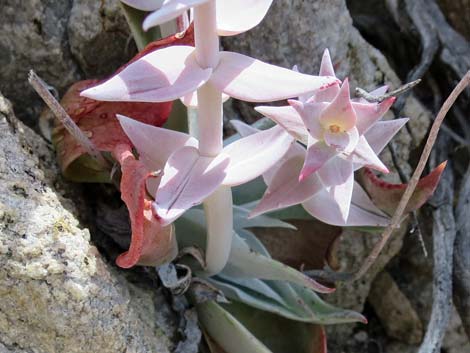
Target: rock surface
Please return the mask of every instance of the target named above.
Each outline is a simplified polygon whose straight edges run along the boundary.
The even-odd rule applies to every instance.
[[[423,337],[423,329],[422,324],[416,312],[408,299],[400,290],[398,286],[389,273],[383,270],[375,279],[368,297],[369,301],[373,307],[375,312],[381,321],[388,336],[409,344],[419,344]]]
[[[71,9],[68,25],[68,32],[70,49],[73,56],[86,77],[98,78],[109,75],[115,71],[122,63],[128,61],[137,50],[130,34],[126,20],[123,15],[118,1],[75,0]]]
[[[2,19],[0,27],[0,90],[13,104],[18,117],[30,126],[35,125],[43,104],[27,83],[27,72],[33,68],[43,79],[61,94],[73,83],[84,78],[96,78],[110,75],[120,65],[128,60],[135,52],[135,47],[129,37],[129,31],[124,17],[119,10],[119,0],[96,1],[92,0],[65,0],[61,1],[45,0],[18,1],[14,0],[1,0]]]
[[[95,247],[90,244],[88,230],[81,228],[75,216],[77,211],[73,203],[62,195],[71,188],[57,179],[57,171],[50,148],[36,135],[14,117],[9,102],[0,95],[0,299],[0,352],[101,352],[168,352],[170,342],[156,324],[155,303],[157,299],[154,289],[137,287],[125,281],[122,275],[103,261]]]

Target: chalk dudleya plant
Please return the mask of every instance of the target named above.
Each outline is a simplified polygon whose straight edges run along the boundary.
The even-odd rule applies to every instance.
[[[265,337],[264,343],[275,352],[287,350],[325,352],[324,333],[320,329],[316,343],[311,339],[313,324],[329,324],[366,321],[362,315],[335,307],[324,302],[315,292],[329,293],[334,290],[317,282],[305,274],[274,259],[250,229],[258,227],[296,228],[283,220],[295,218],[290,211],[287,216],[271,213],[281,209],[293,209],[300,204],[313,217],[331,225],[382,227],[390,223],[389,217],[404,189],[403,185],[387,185],[371,174],[365,181],[366,191],[354,178],[354,172],[365,166],[386,173],[388,169],[377,156],[408,119],[380,120],[394,102],[394,97],[376,103],[350,98],[348,78],[342,82],[336,77],[328,50],[323,55],[319,76],[309,75],[268,64],[241,54],[219,50],[219,36],[230,36],[245,32],[261,22],[273,0],[125,0],[125,4],[144,11],[152,11],[142,23],[145,30],[191,12],[195,23],[186,32],[152,43],[107,81],[84,81],[72,86],[62,102],[77,126],[87,131],[96,149],[110,153],[121,166],[120,190],[131,220],[132,236],[129,250],[118,257],[116,263],[125,269],[135,265],[158,266],[176,259],[177,248],[205,247],[205,260],[190,269],[232,301],[232,305],[220,306],[213,300],[193,300],[205,330],[227,353],[250,352],[271,352],[257,337]],[[84,138],[65,134],[65,125],[56,130],[55,137],[63,171],[69,178],[80,169],[80,181],[102,181],[110,172],[106,163],[99,169],[88,163],[90,173],[83,173],[86,150],[77,141]],[[256,110],[265,116],[271,125],[261,130],[238,121],[231,122],[240,133],[223,142],[223,102],[230,97],[250,102],[267,102],[289,99],[286,106],[257,106]],[[169,115],[172,101],[179,100],[197,114],[197,127],[188,134],[160,127]],[[419,206],[433,193],[443,166],[420,184],[411,210]],[[280,331],[295,326],[296,333],[304,338],[286,337],[269,342],[269,336],[257,329],[274,326]],[[261,176],[267,187],[260,201],[258,196],[240,197],[238,189],[257,183]],[[393,189],[393,194],[381,211],[369,196],[381,201],[385,189]],[[382,87],[370,94],[383,95],[387,88]],[[232,203],[232,187],[238,187],[234,192],[238,205]],[[257,335],[252,335],[240,322],[247,325]],[[256,310],[263,310],[263,315],[256,315]]]
[[[338,81],[335,77],[307,75],[271,65],[243,55],[219,50],[219,35],[231,35],[241,33],[257,25],[265,15],[272,1],[212,1],[166,1],[143,22],[145,27],[156,25],[178,16],[192,7],[194,11],[195,46],[179,46],[162,49],[144,56],[105,82],[82,92],[82,96],[98,100],[117,101],[162,102],[181,98],[186,104],[197,106],[198,128],[198,139],[159,128],[148,126],[120,116],[121,124],[149,169],[163,171],[159,181],[154,179],[150,192],[156,197],[153,206],[155,216],[164,224],[170,224],[191,207],[204,202],[207,224],[207,243],[206,252],[207,272],[215,274],[220,272],[226,264],[230,251],[233,230],[232,205],[230,186],[238,185],[255,178],[271,168],[285,153],[293,141],[281,128],[275,127],[271,131],[244,138],[223,149],[223,115],[222,111],[223,95],[251,102],[264,102],[285,99],[318,90],[324,90]],[[125,1],[142,9],[144,2]]]

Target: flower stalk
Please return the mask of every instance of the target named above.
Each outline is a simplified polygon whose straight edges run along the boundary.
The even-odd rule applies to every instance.
[[[232,203],[231,188],[226,186],[221,186],[203,202],[207,223],[207,234],[206,257],[207,270],[211,275],[220,272],[226,264],[230,251],[233,228]],[[201,156],[213,157],[218,155],[223,150],[223,120],[222,93],[209,82],[197,90],[198,106],[197,105],[199,150]],[[219,60],[219,38],[217,34],[216,19],[216,1],[210,1],[194,9],[196,59],[201,68],[215,68]]]

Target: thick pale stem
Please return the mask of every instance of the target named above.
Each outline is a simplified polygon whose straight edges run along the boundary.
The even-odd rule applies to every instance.
[[[226,186],[222,186],[204,201],[204,208],[206,216],[207,232],[206,259],[207,270],[211,275],[216,274],[224,268],[228,260],[230,253],[233,231],[232,202],[232,197],[231,188]]]
[[[215,274],[220,272],[227,262],[230,252],[233,229],[232,200],[230,187],[221,187],[204,201],[204,208],[206,216],[207,230],[206,262],[208,273]],[[198,103],[198,124],[199,150],[201,155],[213,157],[220,153],[223,147],[223,123],[222,94],[209,81],[197,91]],[[202,68],[216,68],[219,58],[219,39],[216,32],[216,2],[214,0],[195,8],[194,12],[196,59]]]
[[[219,56],[219,40],[216,29],[216,3],[214,0],[198,6],[194,9],[195,42],[196,52],[196,58],[200,66],[204,68],[214,68],[218,64]]]

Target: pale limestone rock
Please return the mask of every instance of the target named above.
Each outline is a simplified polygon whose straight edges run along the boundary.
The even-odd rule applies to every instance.
[[[15,119],[8,101],[0,95],[0,321],[0,352],[14,347],[14,352],[56,353],[103,352],[168,352],[170,342],[156,324],[156,291],[152,288],[145,290],[131,285],[114,269],[105,263],[94,246],[90,245],[90,236],[88,230],[81,227],[75,216],[77,211],[73,204],[56,191],[55,186],[60,183],[51,150],[38,136]]]

